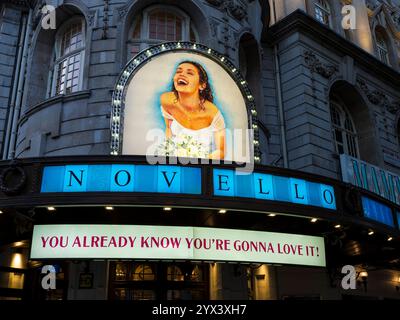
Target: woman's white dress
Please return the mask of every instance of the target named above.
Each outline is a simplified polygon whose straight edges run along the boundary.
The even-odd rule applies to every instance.
[[[215,144],[214,137],[216,132],[226,129],[225,122],[222,113],[218,111],[209,127],[196,130],[188,129],[181,124],[161,106],[161,111],[164,118],[171,121],[170,126],[172,137],[171,139],[174,145],[177,149],[175,155],[193,157],[202,157],[207,156],[215,150]],[[188,154],[181,154],[186,153]]]

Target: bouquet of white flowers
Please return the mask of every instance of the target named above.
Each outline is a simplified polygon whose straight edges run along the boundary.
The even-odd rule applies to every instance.
[[[161,156],[179,157],[196,158],[208,158],[210,151],[208,147],[202,143],[194,139],[192,136],[183,134],[179,136],[174,137],[171,139],[167,139],[162,142],[158,147],[156,151],[156,155]]]

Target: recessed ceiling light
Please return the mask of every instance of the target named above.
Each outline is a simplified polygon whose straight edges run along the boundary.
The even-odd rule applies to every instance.
[[[47,210],[50,211],[55,211],[56,209],[57,208],[53,207],[49,206],[51,207],[47,207]]]
[[[2,212],[4,211],[0,210],[0,215],[4,213]]]
[[[313,223],[315,223],[319,220],[316,218],[312,218],[311,221]]]
[[[272,213],[267,216],[271,217],[275,217],[277,215]]]
[[[373,232],[372,230],[368,232],[368,235],[371,236],[374,234],[374,230]]]
[[[115,210],[114,209],[114,207],[110,206],[106,206],[105,209],[109,211]]]
[[[388,236],[387,241],[389,241],[389,242],[393,240],[393,237],[389,237]]]
[[[172,211],[172,208],[170,207],[164,207],[163,210],[166,211]]]
[[[221,214],[224,214],[228,212],[226,211],[228,210],[223,209],[219,210],[220,215]]]
[[[337,229],[341,228],[341,226],[342,225],[338,224],[336,225],[335,226],[336,230]]]

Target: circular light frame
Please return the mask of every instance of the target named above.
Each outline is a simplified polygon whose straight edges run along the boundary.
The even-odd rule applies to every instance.
[[[261,163],[261,158],[258,121],[255,100],[248,85],[246,80],[235,66],[227,57],[216,51],[202,44],[190,42],[168,42],[147,48],[139,53],[131,59],[122,71],[119,76],[113,92],[112,101],[112,111],[110,124],[111,138],[110,153],[114,156],[122,155],[123,123],[123,118],[125,103],[125,96],[132,77],[141,67],[155,57],[170,52],[186,52],[195,53],[209,58],[222,67],[231,77],[235,82],[241,92],[246,105],[249,121],[248,128],[253,129],[253,140],[251,144],[254,151],[254,163]]]

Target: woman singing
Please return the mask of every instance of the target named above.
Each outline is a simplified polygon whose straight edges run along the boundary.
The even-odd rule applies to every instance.
[[[226,137],[225,126],[225,122],[222,114],[213,102],[213,94],[211,90],[207,73],[202,66],[198,63],[190,61],[183,61],[177,68],[173,79],[172,90],[161,95],[161,109],[166,125],[166,138],[177,141],[181,141],[183,137],[188,137],[205,147],[209,159],[223,160],[225,157],[225,141]]]

